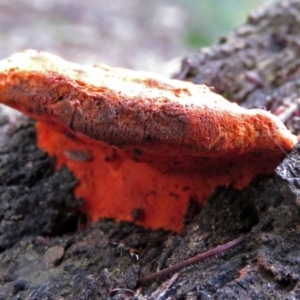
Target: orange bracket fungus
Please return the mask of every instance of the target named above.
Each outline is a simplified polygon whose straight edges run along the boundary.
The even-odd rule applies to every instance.
[[[257,109],[246,110],[214,93],[207,86],[167,79],[154,74],[101,66],[89,67],[68,62],[54,55],[32,50],[26,50],[0,62],[0,102],[17,109],[38,121],[36,124],[39,147],[55,157],[57,168],[65,164],[72,170],[79,182],[75,190],[76,196],[85,199],[83,210],[94,220],[104,217],[132,221],[152,229],[163,228],[177,231],[181,229],[184,216],[190,200],[203,204],[216,187],[232,185],[239,189],[245,187],[257,174],[270,174],[292,148],[298,139],[289,132],[277,118],[266,111]]]

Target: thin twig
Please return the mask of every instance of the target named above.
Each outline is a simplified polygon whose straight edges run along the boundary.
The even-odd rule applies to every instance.
[[[222,245],[209,250],[203,253],[197,255],[193,257],[178,263],[168,268],[162,270],[158,272],[144,277],[139,280],[138,284],[141,285],[146,284],[178,271],[189,266],[197,263],[213,256],[220,254],[225,251],[229,250],[241,244],[245,241],[245,236],[243,236],[226,243]]]

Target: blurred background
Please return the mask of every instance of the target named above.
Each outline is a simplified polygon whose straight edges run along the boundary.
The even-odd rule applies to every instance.
[[[270,2],[273,0],[211,0],[207,1],[193,0],[83,0],[0,0],[0,59],[5,58],[13,53],[29,48],[48,51],[75,62],[92,65],[96,63],[104,63],[110,65],[137,69],[150,70],[167,75],[179,69],[179,58],[204,46],[208,46],[217,42],[219,38],[229,33],[234,28],[246,22],[248,14],[262,5]]]

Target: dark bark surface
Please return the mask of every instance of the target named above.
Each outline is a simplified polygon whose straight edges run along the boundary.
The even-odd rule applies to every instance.
[[[241,192],[231,188],[218,188],[200,213],[192,203],[186,219],[186,226],[180,234],[157,231],[153,232],[128,223],[117,223],[110,220],[103,220],[90,225],[78,212],[81,202],[75,199],[72,193],[77,181],[66,168],[55,171],[53,160],[35,146],[35,131],[33,122],[23,116],[9,117],[1,111],[0,125],[0,299],[168,299],[241,299],[300,299],[300,211],[299,207],[300,185],[300,145],[296,146],[293,151],[277,169],[274,176],[257,178]],[[283,1],[249,18],[249,23],[241,27],[217,45],[186,58],[177,77],[214,86],[216,91],[248,108],[265,107],[278,115],[293,131],[298,133],[299,64],[300,42],[298,34],[300,27],[300,1]],[[245,236],[245,242],[233,249],[182,270],[170,281],[171,275],[147,284],[138,284],[141,278],[241,236]],[[137,262],[131,259],[126,248],[116,246],[114,241],[138,249],[141,259]]]

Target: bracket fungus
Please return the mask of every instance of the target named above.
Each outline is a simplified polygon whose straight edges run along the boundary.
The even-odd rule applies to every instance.
[[[42,52],[27,50],[0,62],[0,102],[19,110],[36,120],[38,146],[56,158],[57,168],[65,164],[71,169],[79,181],[75,191],[76,196],[86,200],[83,209],[93,221],[103,217],[132,221],[152,229],[163,228],[177,231],[181,229],[184,216],[191,198],[202,205],[217,186],[233,186],[240,189],[247,185],[257,174],[270,174],[297,142],[297,138],[289,132],[277,118],[266,111],[257,109],[247,110],[227,101],[221,96],[214,93],[206,86],[168,79],[154,74],[98,65],[94,67],[83,66],[66,61],[56,56]]]

